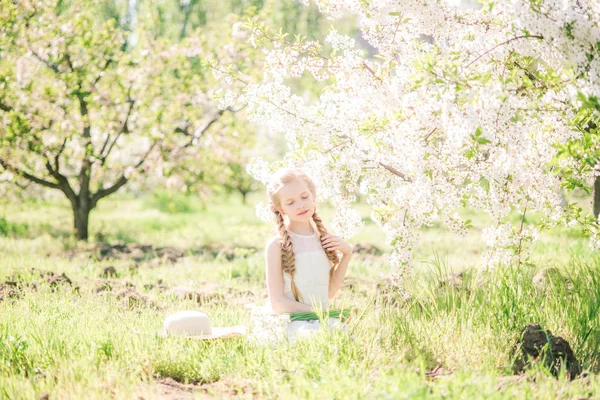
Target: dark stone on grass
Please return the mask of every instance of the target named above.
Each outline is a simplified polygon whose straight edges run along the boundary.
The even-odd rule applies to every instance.
[[[554,336],[549,330],[545,330],[538,324],[530,324],[525,326],[513,350],[513,354],[515,358],[513,365],[513,373],[522,373],[535,362],[542,362],[554,376],[558,376],[563,365],[569,378],[573,379],[582,373],[581,367],[579,362],[574,355],[570,345],[566,340],[559,336]]]
[[[109,266],[105,268],[101,274],[101,277],[106,278],[112,277],[116,277],[117,276],[117,272],[115,268],[113,266]]]

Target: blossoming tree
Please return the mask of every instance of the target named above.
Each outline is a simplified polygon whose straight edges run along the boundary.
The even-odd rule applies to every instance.
[[[440,219],[454,232],[461,234],[472,226],[455,212],[463,206],[485,211],[494,222],[482,232],[489,249],[485,257],[485,265],[522,261],[526,255],[526,243],[536,239],[540,227],[524,223],[526,213],[539,213],[545,226],[560,222],[583,223],[592,233],[592,243],[597,244],[597,220],[588,219],[576,205],[564,205],[560,187],[588,187],[596,166],[597,140],[583,140],[597,134],[600,86],[600,3],[594,0],[540,0],[482,1],[479,9],[458,9],[441,0],[372,1],[350,0],[315,0],[322,11],[334,19],[349,14],[357,15],[362,36],[377,50],[375,58],[368,59],[353,38],[331,31],[324,43],[276,34],[263,25],[252,24],[253,42],[267,54],[265,80],[247,88],[246,98],[256,120],[266,121],[272,129],[286,134],[290,150],[284,163],[303,166],[319,183],[321,197],[332,199],[337,207],[335,222],[340,233],[350,235],[362,227],[359,216],[351,207],[358,190],[372,206],[372,217],[386,232],[392,248],[391,263],[401,271],[410,264],[419,229]],[[329,83],[316,102],[308,103],[290,90],[289,81],[307,74]],[[264,182],[275,165],[259,160],[249,170]],[[515,209],[523,216],[518,224],[507,222],[508,213]]]
[[[21,1],[0,0],[0,7],[0,152],[0,171],[3,179],[19,184],[29,182],[60,191],[68,198],[73,210],[76,234],[79,239],[87,239],[89,215],[100,200],[114,193],[129,182],[160,174],[166,162],[170,165],[201,156],[194,146],[224,113],[238,109],[232,101],[219,109],[217,98],[224,85],[215,79],[211,71],[222,63],[240,72],[249,64],[251,47],[231,40],[231,21],[223,28],[194,32],[180,42],[174,43],[154,37],[144,30],[144,20],[140,18],[135,47],[127,49],[126,34],[112,18],[99,25],[94,16],[94,2],[77,2],[65,11],[57,12],[57,0]]]

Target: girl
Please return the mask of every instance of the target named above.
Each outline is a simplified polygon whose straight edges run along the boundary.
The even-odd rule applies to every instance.
[[[316,211],[316,190],[314,182],[300,169],[284,169],[275,173],[267,188],[270,209],[274,214],[279,234],[268,242],[265,249],[267,286],[270,306],[275,313],[283,313],[328,310],[329,302],[341,286],[352,254],[352,247],[340,237],[328,233]],[[291,321],[287,327],[287,335],[289,339],[310,334],[320,327],[319,321]],[[330,318],[330,326],[341,326],[338,319]]]

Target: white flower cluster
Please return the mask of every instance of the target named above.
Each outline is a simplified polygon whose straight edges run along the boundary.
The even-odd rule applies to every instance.
[[[338,208],[334,228],[345,234],[353,233],[362,226],[351,206],[354,194],[360,192],[373,207],[373,218],[385,231],[392,249],[391,263],[400,269],[410,264],[420,228],[440,219],[453,231],[464,235],[469,224],[454,213],[459,207],[472,207],[488,213],[493,225],[482,232],[483,239],[491,248],[483,261],[489,266],[525,258],[528,244],[538,237],[533,227],[504,223],[512,209],[538,213],[550,221],[559,222],[563,214],[560,180],[548,167],[556,152],[555,144],[578,138],[580,134],[570,124],[580,104],[580,97],[600,93],[600,58],[597,45],[600,41],[600,2],[593,0],[515,0],[503,2],[484,1],[480,9],[465,10],[448,7],[445,2],[432,0],[379,1],[315,0],[320,9],[334,19],[351,13],[358,15],[362,35],[376,48],[381,61],[367,60],[352,39],[333,30],[326,39],[336,51],[326,61],[281,44],[265,50],[268,57],[263,82],[249,86],[246,95],[252,118],[286,135],[290,152],[284,163],[303,167],[317,179],[321,198],[331,199]],[[332,78],[332,83],[316,102],[308,103],[283,82],[308,70],[317,79]],[[262,160],[248,170],[263,183],[272,169]],[[574,161],[566,159],[563,166],[576,165]],[[592,179],[592,173],[575,178]]]
[[[275,217],[273,212],[271,211],[269,205],[263,202],[261,202],[257,204],[256,209],[256,214],[259,219],[266,222],[273,222],[275,221]]]

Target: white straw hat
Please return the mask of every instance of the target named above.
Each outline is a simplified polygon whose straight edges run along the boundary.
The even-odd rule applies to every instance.
[[[209,317],[202,312],[188,310],[190,311],[183,311],[167,316],[164,322],[163,333],[167,335],[181,335],[189,338],[206,339],[212,339],[242,336],[246,334],[245,326],[223,327],[212,327]]]

